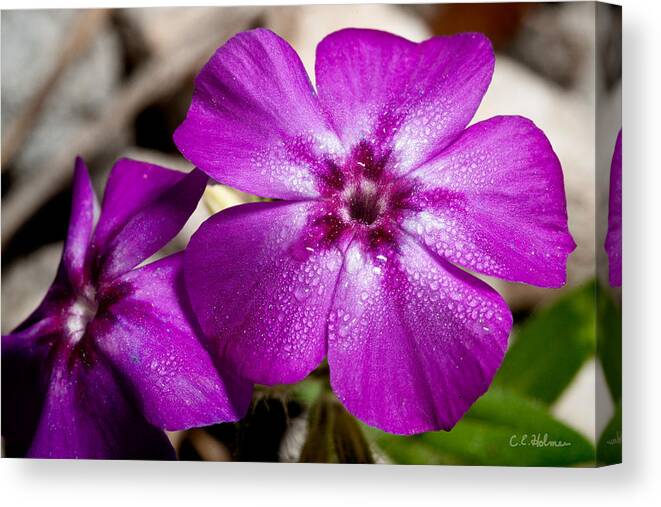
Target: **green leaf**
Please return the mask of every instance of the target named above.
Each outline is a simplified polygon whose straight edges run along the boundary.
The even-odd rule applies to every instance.
[[[397,463],[416,464],[508,465],[515,466],[563,466],[595,463],[595,447],[582,435],[551,416],[545,405],[500,388],[493,388],[482,397],[450,432],[432,432],[411,436],[400,436],[388,434],[372,428],[367,429],[368,433],[382,451]]]
[[[536,312],[514,331],[513,341],[493,384],[504,387],[546,403],[555,401],[572,380],[585,361],[595,353],[596,345],[596,322],[595,281],[591,282],[564,295],[551,305]]]
[[[597,351],[612,398],[616,402],[621,401],[622,389],[622,321],[621,308],[616,305],[610,293],[599,284],[597,293],[598,309],[597,334]]]
[[[616,406],[614,415],[600,436],[597,448],[597,461],[601,464],[608,465],[622,462],[622,412],[621,405],[619,402]]]

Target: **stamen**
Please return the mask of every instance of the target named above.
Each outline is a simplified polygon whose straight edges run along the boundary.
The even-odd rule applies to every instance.
[[[88,295],[80,295],[68,310],[65,325],[67,332],[73,343],[77,343],[83,336],[89,322],[93,319],[97,312],[98,307],[93,297],[88,297]]]
[[[379,194],[377,187],[371,182],[367,181],[363,181],[359,186],[348,189],[345,201],[347,205],[348,214],[350,219],[368,225],[373,224],[381,215],[385,209],[385,201]]]

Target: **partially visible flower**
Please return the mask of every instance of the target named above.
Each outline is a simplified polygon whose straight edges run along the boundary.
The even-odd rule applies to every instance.
[[[620,130],[617,137],[611,164],[609,200],[608,230],[605,242],[605,247],[609,260],[609,282],[612,287],[620,287],[622,284],[622,131]]]
[[[2,337],[2,430],[8,455],[57,458],[173,459],[174,451],[162,429],[174,430],[238,419],[248,407],[251,387],[229,375],[221,376],[201,341],[190,316],[182,284],[182,254],[176,254],[139,268],[135,267],[162,247],[178,232],[195,209],[208,178],[196,169],[189,175],[132,160],[119,160],[111,172],[97,223],[98,206],[85,164],[78,158],[74,175],[72,213],[61,262],[54,282],[37,310],[11,334]]]
[[[185,156],[216,180],[246,192],[282,201],[240,205],[220,212],[202,225],[186,249],[184,272],[193,307],[205,332],[215,341],[215,353],[231,362],[244,377],[263,385],[301,381],[327,355],[332,388],[351,413],[367,423],[390,432],[407,434],[453,427],[471,404],[487,389],[504,356],[513,319],[506,303],[491,287],[456,266],[504,279],[555,288],[565,284],[567,255],[576,247],[569,233],[561,166],[546,136],[530,121],[520,117],[497,117],[466,128],[490,82],[495,62],[490,40],[478,33],[436,38],[417,44],[381,31],[349,29],[330,34],[317,46],[316,94],[296,53],[283,39],[264,29],[239,34],[218,50],[198,76],[188,117],[175,133],[175,142]]]

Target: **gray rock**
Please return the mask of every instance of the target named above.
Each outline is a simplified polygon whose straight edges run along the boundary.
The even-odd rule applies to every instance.
[[[7,270],[3,269],[1,291],[1,329],[3,334],[10,332],[28,317],[36,308],[42,300],[55,277],[62,250],[62,243],[55,243],[43,247],[32,254],[12,264]]]
[[[289,7],[275,7],[268,10],[265,19],[265,26],[286,38],[298,53],[312,81],[315,79],[314,68],[316,45],[327,35],[335,31],[348,27],[371,28],[389,31],[414,41],[421,41],[431,36],[427,26],[414,14],[396,5],[378,4],[368,5],[316,5]]]
[[[37,122],[25,143],[17,154],[14,164],[18,178],[27,178],[47,168],[47,162],[89,119],[94,117],[108,100],[120,80],[121,68],[120,42],[114,32],[107,26],[95,37],[87,51],[72,62],[62,75],[47,100]],[[21,113],[30,99],[44,83],[59,57],[67,32],[75,23],[80,11],[72,10],[18,10],[2,12],[2,35],[1,55],[2,59],[2,126],[3,130]]]

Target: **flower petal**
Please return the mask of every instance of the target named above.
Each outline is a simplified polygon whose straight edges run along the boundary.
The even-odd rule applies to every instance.
[[[378,144],[391,143],[397,157],[398,169],[403,172],[413,169],[441,150],[460,134],[473,116],[491,80],[495,60],[490,41],[483,34],[467,33],[450,36],[435,37],[418,44],[385,32],[362,29],[346,29],[328,35],[317,47],[316,80],[320,102],[332,118],[342,140],[348,146],[354,146],[362,140],[372,141]]]
[[[215,351],[235,366],[239,374],[258,384],[291,383],[301,380],[320,363],[325,354],[325,323],[342,257],[338,248],[332,247],[315,252],[307,251],[300,243],[313,203],[274,202],[245,204],[222,211],[205,222],[192,238],[185,253],[185,277],[193,308],[205,333],[216,343]]]
[[[169,430],[177,430],[237,420],[245,414],[251,399],[251,385],[236,378],[227,371],[218,372],[209,354],[201,342],[189,309],[183,282],[183,254],[175,254],[124,275],[104,290],[101,296],[102,310],[91,326],[91,333],[99,347],[131,388],[146,418],[154,425]]]
[[[125,395],[112,370],[101,355],[95,354],[89,364],[79,358],[73,359],[61,348],[55,359],[43,408],[33,442],[27,456],[35,458],[142,459],[174,459],[174,452],[165,434],[147,422]]]
[[[622,285],[622,133],[620,129],[616,142],[611,165],[609,201],[608,230],[605,243],[605,247],[609,260],[609,282],[611,286],[618,287]]]
[[[175,144],[188,159],[216,180],[250,193],[266,197],[292,199],[317,195],[310,164],[316,152],[338,149],[337,138],[327,125],[308,77],[298,56],[285,40],[265,29],[257,29],[237,34],[217,51],[197,76],[191,105],[186,118],[174,134]]]
[[[126,159],[116,162],[109,178],[99,222],[94,239],[94,246],[98,254],[96,269],[101,282],[108,282],[128,271],[157,251],[178,233],[195,209],[204,190],[208,177],[198,170],[185,174],[154,165]]]
[[[356,242],[348,248],[328,326],[328,359],[333,390],[351,413],[366,423],[392,433],[405,434],[452,428],[474,401],[486,391],[503,359],[512,322],[511,313],[502,298],[490,287],[427,251],[408,236],[402,235],[397,254],[373,257],[362,253]]]
[[[567,256],[576,248],[567,226],[567,211],[562,172],[559,161],[545,135],[529,120],[519,117],[495,117],[472,126],[453,144],[437,157],[409,175],[418,183],[411,203],[419,210],[404,220],[402,227],[442,257],[471,270],[512,281],[527,283],[544,287],[559,287],[565,283]]]
[[[109,175],[103,196],[102,211],[94,236],[94,245],[100,251],[134,215],[179,182],[185,177],[185,173],[168,169],[155,165],[130,159],[122,158],[115,163]]]
[[[87,168],[81,158],[77,156],[75,164],[72,193],[72,207],[68,231],[64,246],[61,269],[65,272],[70,283],[77,288],[83,287],[87,280],[85,269],[86,258],[94,226],[95,212],[98,206]]]
[[[2,414],[2,431],[6,455],[12,457],[23,457],[27,454],[37,427],[44,402],[49,379],[50,366],[50,352],[55,344],[73,339],[67,328],[67,309],[70,308],[75,298],[64,262],[61,262],[56,279],[39,305],[25,321],[9,334],[2,336]],[[83,281],[86,277],[82,276],[79,280]]]

